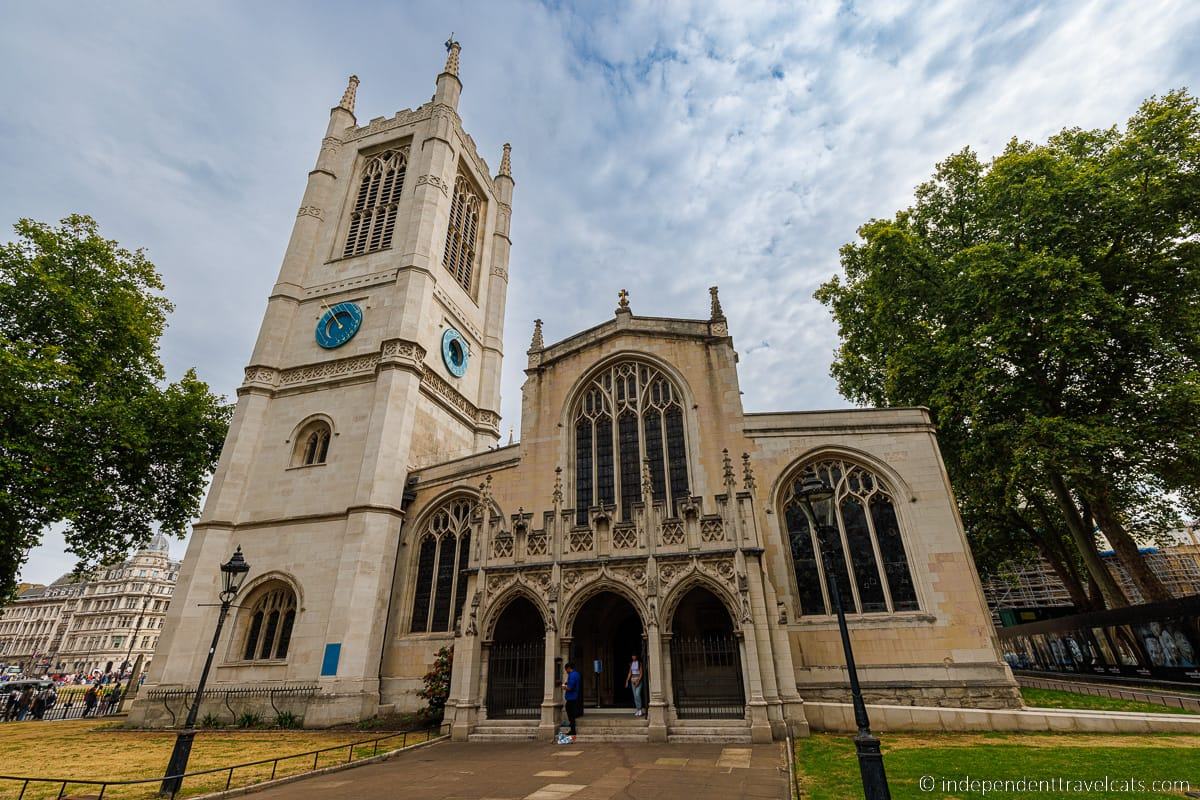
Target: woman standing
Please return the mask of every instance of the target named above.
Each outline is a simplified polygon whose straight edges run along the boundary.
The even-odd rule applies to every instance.
[[[635,706],[635,716],[644,716],[642,700],[643,670],[638,654],[635,653],[631,655],[631,661],[627,675],[625,686],[631,689]]]

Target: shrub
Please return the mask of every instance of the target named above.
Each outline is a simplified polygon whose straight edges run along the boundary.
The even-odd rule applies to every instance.
[[[416,694],[428,703],[422,714],[431,723],[438,723],[443,719],[445,705],[449,694],[453,656],[452,647],[443,647],[436,654],[433,667],[423,678],[423,687]]]
[[[224,726],[219,716],[211,713],[208,713],[201,719],[199,724],[201,728],[209,729],[220,728]]]
[[[236,723],[239,728],[254,728],[263,726],[264,718],[260,713],[247,711],[241,714],[237,719]]]
[[[276,716],[274,721],[275,727],[283,729],[296,729],[301,727],[303,722],[302,718],[290,711],[281,711]]]

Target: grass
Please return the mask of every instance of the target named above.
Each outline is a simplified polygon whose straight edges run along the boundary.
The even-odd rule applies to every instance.
[[[1082,694],[1066,691],[1022,687],[1021,692],[1026,704],[1033,707],[1065,709],[1080,709],[1152,713],[1167,713],[1188,714],[1194,712],[1153,703],[1108,698]]]
[[[990,800],[1013,800],[1017,798],[1082,796],[1094,800],[1113,800],[1129,798],[1184,798],[1183,788],[1153,790],[1151,780],[1190,781],[1190,789],[1200,789],[1200,763],[1195,754],[1200,744],[1199,735],[1105,735],[984,733],[980,734],[886,734],[882,737],[884,760],[892,797],[942,800],[986,797]],[[797,768],[805,800],[844,800],[863,797],[852,736],[818,734],[796,742]],[[1071,781],[1140,780],[1146,784],[1142,791],[1130,792],[1115,784],[1109,787],[1053,786],[1039,791],[1028,789],[1009,791],[993,785],[985,795],[980,785],[971,788],[940,784],[943,779],[954,781],[968,777],[981,780],[1062,779]],[[921,788],[921,778],[932,775],[933,788]]]
[[[0,773],[27,776],[105,780],[129,780],[161,776],[176,738],[173,732],[124,731],[117,722],[85,721],[4,723],[0,728]],[[196,771],[336,746],[373,738],[381,734],[346,731],[201,731],[196,735],[188,771]],[[183,796],[224,789],[227,773],[185,780]],[[154,797],[158,787],[154,783],[133,787],[114,787],[105,791],[105,799],[124,800]],[[234,771],[232,786],[238,787],[270,778],[271,764]],[[279,763],[277,778],[313,769],[313,755]],[[30,784],[24,800],[40,800],[57,797],[61,784]],[[318,768],[346,762],[349,747],[318,756]],[[18,797],[21,783],[0,781],[0,800]],[[68,786],[66,795],[95,794],[97,790],[78,785]],[[354,747],[355,760],[373,755],[373,745]],[[380,743],[380,753],[399,746],[400,738]],[[409,745],[424,740],[424,733],[408,734]]]

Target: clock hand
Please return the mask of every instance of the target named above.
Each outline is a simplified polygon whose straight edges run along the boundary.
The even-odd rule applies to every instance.
[[[333,311],[333,307],[329,306],[323,299],[321,303],[326,312],[330,314],[332,321],[336,323],[339,329],[344,329],[344,327],[338,318],[338,314]]]

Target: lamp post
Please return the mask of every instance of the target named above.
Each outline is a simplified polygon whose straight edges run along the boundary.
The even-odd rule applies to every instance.
[[[828,592],[835,608],[848,674],[857,729],[855,744],[864,792],[865,800],[890,800],[890,794],[881,752],[880,741],[870,732],[868,715],[862,696],[845,615],[836,578],[827,552],[822,543],[822,537],[818,535],[818,544],[821,554]],[[831,502],[835,493],[815,471],[803,479],[799,491],[816,531],[822,527],[815,512],[814,503]]]
[[[249,566],[245,560],[239,546],[229,561],[220,565],[223,588],[220,594],[220,609],[216,628],[199,681],[194,699],[183,727],[179,732],[160,789],[161,794],[175,795],[181,787],[182,776],[186,771],[195,734],[195,724],[203,697],[203,693],[225,618],[249,570]]]

